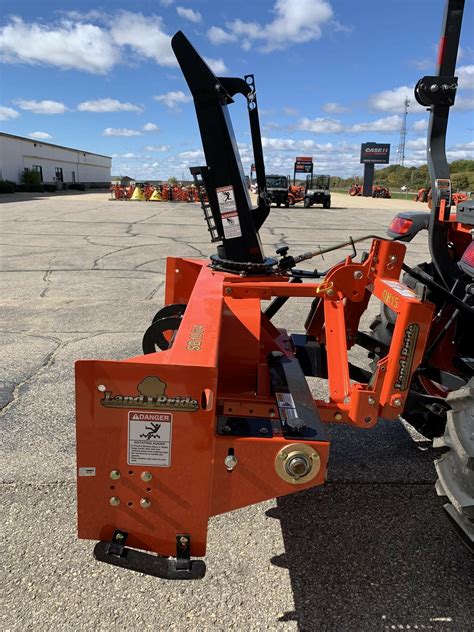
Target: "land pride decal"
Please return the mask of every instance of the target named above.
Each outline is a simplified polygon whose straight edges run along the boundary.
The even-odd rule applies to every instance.
[[[399,368],[397,377],[393,388],[403,391],[408,388],[411,369],[413,364],[414,354],[419,333],[419,325],[415,323],[410,323],[405,331],[402,348],[399,359]]]
[[[155,376],[147,376],[137,386],[138,395],[125,395],[119,394],[115,395],[110,391],[105,391],[101,403],[104,407],[115,408],[133,408],[189,412],[197,411],[199,408],[198,401],[190,396],[184,395],[170,396],[166,395],[167,384],[159,378]]]

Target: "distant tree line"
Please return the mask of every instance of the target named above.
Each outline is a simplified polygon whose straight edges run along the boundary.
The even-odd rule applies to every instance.
[[[375,170],[374,183],[387,186],[396,189],[406,185],[410,190],[416,190],[423,187],[428,187],[430,183],[427,164],[416,167],[403,167],[399,165],[391,165],[387,167]],[[456,160],[450,163],[450,169],[453,191],[474,191],[474,160]],[[331,184],[333,188],[350,186],[355,181],[361,181],[362,178],[349,177],[345,179],[337,176],[331,176]]]

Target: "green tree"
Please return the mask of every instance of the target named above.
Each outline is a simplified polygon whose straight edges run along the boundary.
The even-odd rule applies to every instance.
[[[168,184],[171,186],[176,186],[178,183],[178,181],[176,177],[172,176],[173,177],[168,178]]]
[[[22,184],[27,185],[41,185],[41,180],[40,173],[36,171],[25,168],[22,173],[20,178]]]

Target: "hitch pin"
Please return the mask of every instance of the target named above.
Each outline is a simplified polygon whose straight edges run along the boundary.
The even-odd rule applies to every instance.
[[[329,296],[333,294],[334,293],[333,286],[334,285],[332,281],[328,283],[324,281],[320,284],[318,286],[316,290],[316,294],[328,294]]]

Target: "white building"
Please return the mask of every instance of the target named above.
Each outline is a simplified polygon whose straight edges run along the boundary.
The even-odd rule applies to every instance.
[[[111,178],[111,157],[105,156],[41,141],[0,132],[0,179],[9,180],[19,184],[22,172],[26,169],[38,171],[42,182],[46,184],[57,184],[61,188],[61,184],[81,183],[89,187],[109,187]]]

